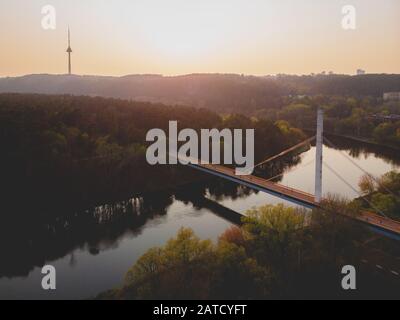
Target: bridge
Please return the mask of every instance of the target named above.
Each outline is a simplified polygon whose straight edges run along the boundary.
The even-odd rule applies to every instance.
[[[199,162],[195,163],[189,163],[188,166],[193,168],[245,186],[259,191],[264,192],[310,209],[317,208],[323,209],[322,186],[322,173],[323,157],[322,153],[323,145],[323,112],[319,109],[318,114],[316,144],[316,160],[315,195],[307,193],[297,189],[288,187],[253,175],[236,175],[234,169],[215,164],[207,164]],[[390,235],[400,240],[400,222],[391,219],[383,215],[379,215],[372,212],[364,211],[355,216],[346,216],[373,228],[372,229],[386,235]],[[254,168],[270,161],[274,160],[287,153],[294,150],[299,146],[310,142],[311,138],[299,144],[286,150],[278,155],[272,157],[256,165]],[[338,175],[333,169],[328,166],[336,175]],[[337,214],[344,214],[338,211]]]
[[[291,202],[311,209],[316,208],[321,208],[321,203],[316,201],[315,196],[297,189],[292,188],[276,183],[267,180],[253,175],[241,176],[237,176],[234,169],[228,168],[220,165],[210,164],[187,164],[189,166],[202,171],[234,182],[256,190],[270,194]],[[391,219],[374,213],[365,211],[354,217],[349,215],[348,217],[383,231],[400,236],[400,222]]]

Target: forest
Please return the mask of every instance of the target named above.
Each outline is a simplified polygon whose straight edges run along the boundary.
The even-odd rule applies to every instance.
[[[0,94],[0,140],[3,150],[1,161],[1,192],[7,200],[5,204],[14,210],[28,204],[30,208],[37,207],[45,211],[53,206],[69,208],[78,206],[83,207],[97,205],[105,202],[125,199],[132,195],[173,187],[177,182],[184,183],[200,177],[190,169],[174,166],[149,166],[145,160],[147,130],[158,128],[167,131],[169,120],[176,120],[180,128],[192,128],[196,130],[203,128],[220,128],[255,129],[255,138],[256,160],[279,152],[287,147],[304,140],[305,136],[301,130],[292,127],[284,121],[276,122],[255,119],[240,115],[221,116],[209,110],[178,106],[173,106],[95,97],[80,97],[63,95],[9,94]]]
[[[260,119],[279,120],[288,120],[294,127],[309,128],[315,124],[315,108],[320,107],[325,108],[326,130],[332,133],[365,139],[379,143],[398,147],[400,138],[400,101],[383,101],[383,93],[400,91],[400,75],[392,74],[370,74],[354,76],[334,74],[323,74],[296,76],[292,75],[281,75],[260,77],[232,74],[193,74],[169,77],[158,75],[132,75],[120,77],[45,75],[31,75],[20,77],[0,79],[0,92],[55,94],[65,94],[109,97],[114,98],[193,107],[211,111],[223,115],[239,114]],[[384,118],[390,115],[397,115],[394,119]]]
[[[305,129],[315,128],[316,124],[316,119],[315,115],[318,107],[324,109],[324,129],[325,133],[353,137],[383,145],[400,148],[400,101],[384,101],[380,98],[366,97],[355,97],[318,95],[316,96],[299,96],[287,97],[282,108],[266,110],[257,116],[273,120],[276,119],[284,119],[294,126]]]

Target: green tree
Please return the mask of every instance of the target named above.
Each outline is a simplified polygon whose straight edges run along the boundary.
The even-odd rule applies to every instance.
[[[388,141],[390,137],[394,136],[395,130],[393,124],[389,123],[381,123],[375,128],[373,132],[373,136],[376,141],[384,143]]]
[[[382,193],[386,193],[391,192],[400,195],[400,172],[396,171],[390,171],[382,176],[379,180],[379,184],[378,191]]]
[[[373,206],[372,209],[376,211],[378,212],[376,213],[381,213],[381,212],[388,216],[393,218],[397,218],[400,217],[400,214],[397,212],[400,208],[396,199],[394,195],[388,194],[377,193],[372,196],[371,201]]]
[[[375,180],[371,175],[367,174],[364,174],[360,179],[358,183],[358,185],[361,191],[364,195],[368,195],[373,193],[376,189],[376,184]]]
[[[254,299],[268,296],[271,282],[272,274],[268,268],[259,265],[255,259],[248,256],[245,248],[221,238],[216,246],[208,240],[200,240],[191,229],[182,228],[175,238],[169,240],[164,247],[151,249],[146,252],[127,273],[123,288],[109,293],[113,298],[147,299]]]
[[[348,248],[352,248],[353,244],[351,239],[355,239],[364,232],[360,225],[354,220],[361,211],[361,204],[357,201],[350,202],[346,199],[336,195],[329,194],[322,202],[320,207],[313,210],[312,214],[312,218],[310,226],[312,237],[313,252],[311,252],[311,259],[320,264],[334,264],[341,263],[341,259],[345,256]],[[355,257],[357,252],[352,252]]]
[[[246,233],[252,249],[259,260],[266,264],[271,263],[274,265],[289,265],[293,256],[297,254],[297,250],[301,244],[301,238],[305,225],[305,214],[304,210],[286,206],[282,204],[275,205],[268,205],[247,211],[246,216],[243,220],[243,228]]]
[[[210,279],[215,261],[215,253],[211,241],[207,240],[200,240],[191,229],[186,229],[182,228],[178,233],[176,238],[170,239],[163,248],[155,248],[151,249],[138,260],[138,261],[128,272],[125,279],[124,292],[132,298],[147,299],[199,299],[206,298],[209,293]]]
[[[266,298],[270,294],[271,284],[273,277],[271,271],[267,268],[259,265],[256,259],[248,257],[245,248],[229,242],[223,241],[219,241],[216,251],[215,271],[212,278],[210,292],[210,298],[215,299],[255,299]]]

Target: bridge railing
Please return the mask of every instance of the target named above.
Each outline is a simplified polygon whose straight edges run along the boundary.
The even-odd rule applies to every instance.
[[[276,183],[271,182],[259,177],[251,175],[245,176],[236,176],[234,169],[228,168],[220,165],[210,164],[198,164],[198,165],[206,168],[210,168],[221,173],[227,174],[240,180],[251,182],[256,182],[261,185],[268,185],[268,187],[272,187],[275,191],[281,191],[285,190],[286,192],[297,196],[300,194],[305,196],[314,202],[315,196],[309,193],[293,188]],[[283,190],[276,190],[281,189]]]

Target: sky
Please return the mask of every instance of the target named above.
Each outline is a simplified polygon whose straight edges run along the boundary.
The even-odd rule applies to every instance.
[[[193,73],[230,73],[264,75],[283,73],[292,74],[306,74],[332,71],[336,73],[354,74],[359,67],[370,73],[400,73],[400,0],[189,0],[0,0],[0,77],[40,73],[63,74],[67,72],[67,30],[69,25],[71,29],[72,63],[73,73],[80,74],[120,76],[130,74],[156,74],[173,75]],[[45,30],[42,26],[43,15],[41,11],[44,5],[52,5],[56,11],[56,30]],[[343,5],[353,5],[356,10],[356,28],[352,30],[342,29]]]

